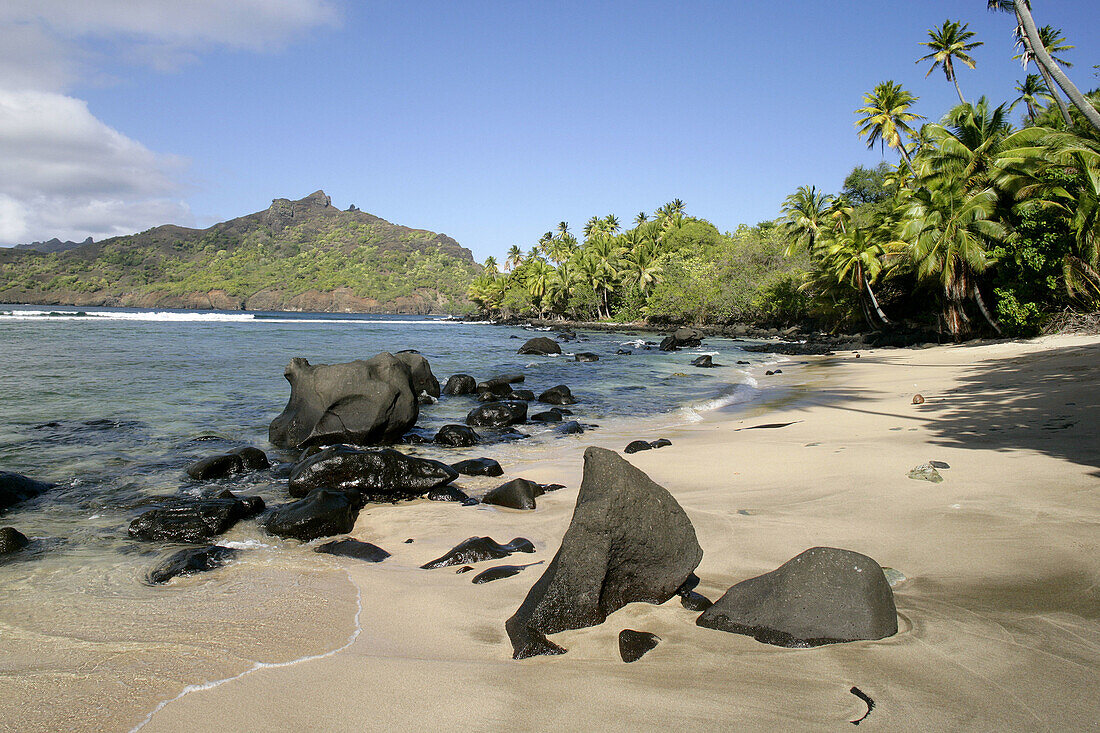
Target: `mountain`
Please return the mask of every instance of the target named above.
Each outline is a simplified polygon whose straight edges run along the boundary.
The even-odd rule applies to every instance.
[[[89,237],[82,242],[67,241],[63,242],[56,237],[44,242],[34,242],[27,244],[20,244],[14,245],[14,249],[19,250],[33,250],[45,253],[52,253],[65,251],[93,243],[93,238]]]
[[[0,302],[15,303],[153,307],[427,314],[458,311],[467,305],[465,294],[470,281],[481,271],[469,251],[447,235],[396,225],[355,208],[338,210],[322,190],[299,200],[275,199],[268,209],[201,229],[164,225],[137,234],[84,243],[63,251],[44,252],[28,248],[0,248]]]

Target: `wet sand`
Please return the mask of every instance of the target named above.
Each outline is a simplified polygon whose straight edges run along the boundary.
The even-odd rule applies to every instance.
[[[537,729],[844,729],[868,709],[850,690],[854,685],[876,701],[861,730],[1094,730],[1100,717],[1100,375],[1100,337],[1052,337],[1031,342],[880,351],[793,360],[775,377],[760,377],[766,398],[749,412],[715,412],[699,422],[653,433],[592,432],[505,468],[505,479],[520,476],[569,487],[539,498],[535,512],[421,502],[365,508],[352,535],[383,547],[394,556],[377,565],[333,557],[332,573],[345,569],[358,596],[358,631],[344,580],[338,605],[296,612],[295,634],[317,625],[309,660],[249,672],[247,649],[233,649],[241,661],[223,675],[240,677],[177,698],[150,716],[142,731]],[[488,535],[500,542],[526,536],[538,552],[476,565],[476,569],[551,559],[569,522],[579,485],[583,448],[593,444],[622,450],[629,438],[671,438],[673,446],[627,457],[675,496],[694,523],[704,553],[698,590],[713,600],[735,582],[771,570],[811,545],[856,549],[909,578],[895,588],[900,633],[886,640],[787,650],[693,624],[697,615],[673,600],[661,606],[630,604],[600,626],[553,635],[566,655],[513,661],[504,625],[546,565],[479,586],[452,568],[418,569],[469,536]],[[96,727],[125,730],[142,723],[158,701],[176,697],[183,685],[221,679],[169,665],[147,706],[121,705]],[[653,632],[663,641],[630,666],[619,659],[616,635],[624,628]],[[907,478],[908,470],[931,459],[949,463],[939,484]],[[266,626],[264,645],[279,643],[279,626]],[[67,695],[44,689],[43,697],[63,705]],[[118,685],[103,679],[104,706]]]

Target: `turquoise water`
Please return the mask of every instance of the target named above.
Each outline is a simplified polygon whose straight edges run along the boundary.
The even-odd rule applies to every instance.
[[[703,410],[753,398],[753,384],[737,360],[760,363],[762,356],[742,352],[734,342],[713,338],[699,348],[670,354],[641,348],[638,334],[592,332],[579,334],[585,340],[565,344],[562,358],[518,356],[517,347],[536,333],[519,328],[421,318],[339,315],[56,308],[1,306],[0,337],[5,358],[0,387],[0,468],[58,484],[57,490],[9,511],[2,521],[37,539],[30,553],[67,553],[86,557],[148,550],[129,541],[125,527],[159,495],[198,493],[203,487],[189,482],[183,472],[192,461],[241,445],[257,445],[284,466],[296,456],[274,450],[267,442],[267,425],[283,408],[291,390],[281,374],[291,357],[302,356],[317,364],[367,358],[379,352],[415,348],[427,358],[441,384],[451,374],[464,371],[482,380],[506,371],[526,374],[524,386],[537,393],[560,382],[569,385],[580,402],[572,408],[583,425],[621,426],[641,417]],[[443,424],[462,421],[475,402],[469,397],[444,398],[423,408],[417,431],[429,436]],[[225,483],[230,489],[261,494],[269,503],[286,501],[285,481],[276,469]],[[532,436],[523,450],[535,450],[557,439],[550,426],[521,426]],[[450,461],[467,456],[432,446],[416,446],[416,453]],[[692,368],[689,361],[706,352],[726,366],[714,369]],[[598,353],[599,363],[577,363],[568,356],[576,350]],[[619,348],[633,349],[633,356],[616,356]],[[496,455],[491,444],[474,453]],[[0,582],[8,565],[0,563]],[[28,572],[25,557],[18,572]]]

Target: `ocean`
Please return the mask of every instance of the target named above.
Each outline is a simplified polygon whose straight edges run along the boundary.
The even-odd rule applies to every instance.
[[[559,357],[521,356],[515,352],[525,340],[539,334],[523,328],[418,317],[329,314],[166,311],[133,309],[0,306],[0,396],[0,468],[57,484],[57,489],[5,512],[0,526],[13,526],[33,540],[29,548],[0,560],[0,668],[10,675],[17,709],[45,705],[42,693],[60,686],[75,667],[90,669],[88,686],[109,685],[138,709],[150,696],[167,695],[217,672],[227,659],[273,662],[315,652],[316,633],[284,638],[304,609],[351,618],[356,604],[339,569],[294,541],[269,537],[250,520],[237,525],[220,542],[249,550],[238,563],[246,572],[228,569],[151,588],[142,582],[150,566],[180,547],[140,542],[127,536],[128,522],[166,496],[200,495],[211,486],[190,481],[183,471],[194,460],[248,444],[265,450],[274,468],[219,482],[219,487],[262,496],[269,506],[288,500],[285,475],[296,454],[275,450],[267,441],[268,423],[281,412],[291,392],[282,370],[292,357],[305,357],[312,363],[337,363],[410,348],[423,353],[441,384],[453,373],[468,373],[481,380],[503,373],[523,372],[525,389],[540,390],[566,383],[579,401],[571,408],[587,433],[561,437],[545,425],[519,425],[530,439],[457,450],[422,444],[401,449],[448,462],[479,456],[495,457],[507,469],[554,451],[564,440],[581,443],[593,435],[654,439],[664,426],[698,420],[706,411],[751,403],[759,393],[751,372],[775,357],[743,352],[733,340],[707,339],[702,347],[667,353],[656,349],[657,334],[580,332]],[[423,408],[417,431],[429,436],[446,423],[460,423],[476,402],[472,397],[445,397]],[[178,679],[155,677],[158,660],[183,653],[194,656],[193,669]],[[475,497],[504,480],[461,478],[462,488]],[[256,654],[273,627],[282,630],[278,650]],[[701,354],[711,354],[718,367],[704,370],[689,363]],[[573,352],[596,352],[599,362],[575,362]],[[337,646],[344,631],[337,623],[331,643]],[[267,610],[242,614],[241,607]]]

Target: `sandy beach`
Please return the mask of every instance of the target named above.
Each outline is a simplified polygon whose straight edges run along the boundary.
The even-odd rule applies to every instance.
[[[143,720],[154,704],[135,717],[132,705],[112,719],[120,731],[142,724],[142,731],[357,730],[463,730],[840,729],[868,710],[849,690],[856,685],[876,702],[861,727],[873,730],[1096,730],[1100,716],[1100,443],[1098,432],[1100,337],[1058,336],[1023,342],[839,353],[830,357],[792,358],[775,377],[759,377],[766,399],[746,411],[709,413],[702,421],[639,438],[668,437],[674,445],[628,458],[673,494],[690,517],[704,552],[698,590],[714,601],[732,584],[775,568],[808,547],[823,545],[856,550],[907,576],[894,590],[901,630],[892,638],[795,650],[766,645],[748,637],[699,627],[675,598],[661,606],[631,603],[600,626],[553,635],[568,654],[513,662],[504,624],[546,566],[533,566],[513,577],[478,586],[452,569],[418,569],[469,536],[529,537],[538,551],[494,564],[550,561],[570,520],[580,482],[582,450],[591,444],[622,450],[626,436],[596,430],[522,466],[505,466],[506,475],[564,483],[569,488],[541,497],[534,513],[500,509],[463,512],[439,502],[367,507],[352,535],[385,548],[394,556],[377,565],[336,558],[359,598],[356,620],[345,603],[316,616],[319,632],[344,638],[301,661],[257,669],[242,663],[232,679],[183,694]],[[619,659],[616,636],[624,628],[651,631],[663,639],[656,649],[629,666]],[[906,472],[931,459],[948,463],[942,484],[913,480]]]

